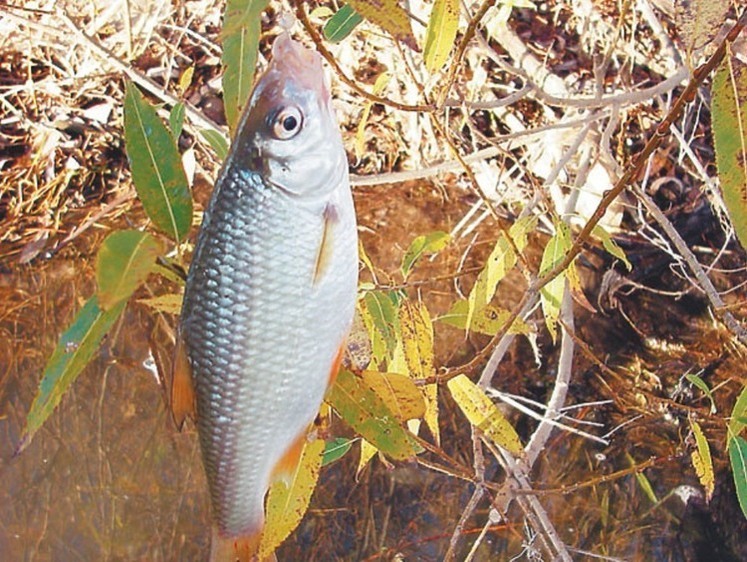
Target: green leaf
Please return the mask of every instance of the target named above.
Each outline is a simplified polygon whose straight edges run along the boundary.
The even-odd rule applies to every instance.
[[[308,508],[311,497],[318,481],[325,444],[323,440],[317,439],[304,445],[298,465],[287,481],[281,480],[275,481],[269,488],[266,505],[266,523],[262,536],[259,551],[259,560],[266,560],[296,528],[301,521]]]
[[[624,263],[629,272],[632,270],[632,265],[628,259],[624,251],[612,238],[609,232],[600,225],[598,223],[592,231],[592,235],[600,239],[605,250],[614,257],[615,257]]]
[[[348,4],[356,11],[365,18],[388,32],[397,40],[405,44],[415,51],[419,50],[413,35],[408,14],[398,3],[397,0],[348,0]]]
[[[363,298],[364,309],[372,322],[376,332],[382,337],[387,357],[392,355],[397,343],[397,336],[399,329],[398,311],[399,307],[398,297],[395,292],[389,291],[377,291],[368,291]],[[374,336],[372,342],[374,358],[377,357],[377,343]],[[366,318],[364,314],[364,323]]]
[[[447,245],[450,240],[450,236],[447,232],[439,231],[435,231],[425,235],[417,236],[411,243],[403,257],[400,269],[405,280],[409,275],[416,262],[424,255],[432,255],[443,249]]]
[[[641,488],[652,504],[658,504],[659,500],[650,481],[642,471],[635,471],[635,477],[638,484]],[[635,459],[628,453],[625,454],[631,466],[635,466]]]
[[[440,70],[445,63],[451,50],[454,45],[459,22],[459,0],[435,0],[426,31],[424,54],[425,65],[429,72],[434,73]]]
[[[747,249],[747,85],[747,65],[742,63],[735,57],[731,58],[727,55],[714,76],[712,86],[712,125],[718,173],[725,203],[738,240]]]
[[[715,487],[715,477],[709,444],[699,424],[691,418],[690,423],[696,442],[696,450],[691,452],[691,461],[698,477],[706,492],[706,499],[710,503]]]
[[[210,146],[216,154],[216,155],[221,162],[225,161],[229,151],[229,145],[227,140],[223,134],[213,129],[201,129],[199,132],[203,138]]]
[[[146,102],[141,93],[132,83],[127,82],[124,103],[124,122],[126,149],[132,173],[133,182],[139,197],[147,214],[156,227],[177,241],[183,240],[189,231],[192,221],[192,199],[183,165],[173,137],[150,104]]]
[[[747,418],[747,384],[742,390],[733,407],[727,430],[727,437],[730,439],[740,435],[747,423],[744,418]]]
[[[702,378],[695,374],[685,374],[685,378],[692,384],[702,391],[710,401],[711,405],[710,413],[715,414],[717,410],[715,402],[712,394],[707,384]]]
[[[729,440],[729,454],[738,500],[744,517],[747,518],[747,441],[741,437],[736,437]]]
[[[492,441],[497,445],[517,456],[523,456],[524,452],[520,438],[513,427],[483,390],[472,382],[467,376],[461,374],[447,382],[447,386],[452,396],[471,424],[478,428]]]
[[[400,424],[397,418],[388,406],[364,380],[344,368],[339,374],[328,394],[326,400],[355,431],[384,454],[396,459],[402,460],[410,458],[422,451],[422,447],[414,439]]]
[[[73,383],[98,349],[100,343],[124,309],[126,301],[122,301],[106,312],[101,309],[94,294],[77,314],[71,326],[62,335],[52,355],[47,362],[38,390],[26,419],[26,425],[15,454],[22,452],[29,444],[34,435],[52,413],[65,393]]]
[[[511,314],[508,310],[495,306],[489,305],[485,306],[473,315],[469,328],[467,324],[469,308],[469,302],[463,298],[454,302],[450,310],[436,320],[458,328],[492,336],[502,329]],[[529,325],[520,318],[516,318],[507,333],[528,335],[532,331]]]
[[[227,121],[232,135],[235,133],[241,115],[248,101],[254,77],[261,29],[261,14],[268,4],[270,0],[227,0],[222,34],[223,42],[222,62],[224,69],[222,81],[224,96],[224,108]]]
[[[135,230],[124,230],[111,233],[104,241],[98,253],[96,261],[97,291],[99,305],[104,310],[108,310],[120,302],[128,299],[154,269],[156,261],[161,249],[157,239],[148,233]]]
[[[173,107],[169,114],[169,125],[174,141],[177,145],[183,128],[186,108],[183,102],[179,102],[173,106]]]
[[[358,25],[362,21],[363,17],[348,4],[344,5],[328,20],[323,29],[324,36],[330,43],[338,43],[345,39]]]
[[[547,327],[554,342],[557,338],[557,326],[562,298],[565,288],[566,272],[562,272],[541,289],[541,304]],[[545,248],[540,268],[540,276],[544,275],[562,261],[572,244],[569,228],[565,223],[556,223],[556,233],[550,240]]]
[[[354,439],[342,438],[335,438],[325,443],[321,466],[324,467],[340,459],[351,449],[352,445],[355,441]]]

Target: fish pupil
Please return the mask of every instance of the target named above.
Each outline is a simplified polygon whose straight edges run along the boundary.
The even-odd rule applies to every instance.
[[[289,132],[295,130],[298,124],[297,118],[294,116],[286,116],[282,123],[284,129]]]

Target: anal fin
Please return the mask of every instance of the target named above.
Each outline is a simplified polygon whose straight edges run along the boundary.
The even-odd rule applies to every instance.
[[[283,480],[287,483],[291,480],[299,464],[302,452],[307,441],[307,430],[305,429],[296,438],[277,463],[273,469],[271,476],[271,481]]]
[[[171,408],[173,419],[179,430],[181,430],[187,417],[196,420],[196,407],[191,364],[189,359],[184,341],[180,334],[177,334],[172,376],[171,397]]]

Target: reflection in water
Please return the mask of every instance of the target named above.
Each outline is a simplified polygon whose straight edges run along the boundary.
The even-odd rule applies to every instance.
[[[93,289],[90,257],[57,255],[53,260],[0,273],[0,480],[0,551],[4,560],[201,560],[207,556],[210,530],[205,483],[194,428],[178,434],[164,408],[161,390],[149,365],[148,335],[154,326],[149,314],[132,305],[104,343],[102,352],[82,374],[22,456],[11,458],[46,360],[61,333]],[[682,443],[687,432],[687,419],[661,399],[661,380],[668,389],[692,364],[707,365],[721,355],[727,340],[706,320],[684,319],[675,309],[647,309],[643,301],[634,322],[651,334],[659,324],[662,338],[675,329],[700,336],[685,349],[649,351],[631,347],[631,334],[598,317],[579,318],[579,335],[615,368],[604,372],[579,353],[571,391],[575,403],[607,398],[616,404],[575,410],[576,417],[602,423],[605,431],[621,426],[608,448],[559,432],[554,433],[532,477],[537,488],[555,490],[538,496],[564,541],[573,547],[626,560],[697,560],[706,554],[730,561],[728,549],[716,552],[713,545],[724,544],[724,526],[731,551],[739,536],[740,514],[734,510],[734,489],[717,490],[711,510],[696,501],[688,509],[669,492],[682,484],[698,486]],[[342,460],[324,469],[307,518],[279,550],[279,560],[395,560],[400,553],[406,560],[440,560],[475,486],[470,483],[405,462],[389,469],[377,460],[355,480],[356,448]],[[399,256],[387,241],[409,241],[415,233],[449,228],[465,211],[452,201],[441,206],[439,197],[401,188],[388,194],[386,208],[380,193],[357,193],[362,223],[372,225],[361,237],[374,262],[385,271],[396,271]],[[503,362],[497,382],[503,390],[544,401],[554,375],[536,367],[534,353],[525,339],[518,339],[509,361]],[[523,514],[514,506],[507,522],[495,520],[474,555],[474,560],[500,560],[542,549],[527,539]],[[468,423],[442,392],[440,422],[445,452],[471,471],[473,449]],[[435,342],[440,363],[464,361],[475,348],[462,332],[438,325]],[[463,537],[457,559],[463,559],[489,517],[489,504],[484,498],[472,516],[462,523]],[[417,280],[457,270],[468,239],[431,263],[426,260]],[[446,310],[455,296],[451,279],[425,286],[424,295],[434,317]],[[657,461],[645,473],[660,503],[654,505],[632,472],[607,481],[604,477],[652,457]],[[486,456],[485,478],[501,483],[502,471]],[[535,426],[524,417],[514,417],[524,436]],[[550,342],[542,342],[546,365],[554,365]],[[558,491],[562,486],[585,484],[567,495]],[[334,434],[350,434],[338,422]],[[720,465],[720,482],[731,478]],[[501,294],[507,307],[516,296]],[[736,361],[726,372],[740,370]],[[401,219],[386,220],[389,212]]]

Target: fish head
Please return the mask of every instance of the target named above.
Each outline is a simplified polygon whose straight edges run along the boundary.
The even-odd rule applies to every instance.
[[[292,196],[311,198],[323,197],[338,185],[347,172],[347,161],[338,124],[332,106],[330,92],[325,80],[320,54],[305,48],[284,32],[273,43],[271,64],[258,81],[254,89],[234,143],[235,154],[242,166],[262,175],[266,181]]]

